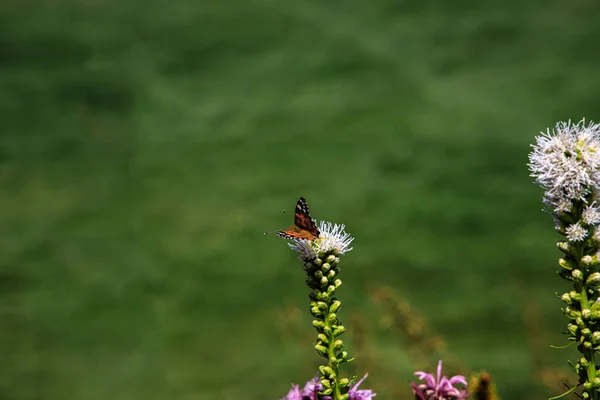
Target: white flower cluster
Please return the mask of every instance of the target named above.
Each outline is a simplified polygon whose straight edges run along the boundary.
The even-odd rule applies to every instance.
[[[329,253],[333,253],[338,257],[353,249],[350,245],[354,238],[344,231],[345,225],[321,221],[319,227],[320,234],[318,238],[312,241],[305,239],[292,239],[288,246],[298,253],[299,258],[303,261],[307,261],[315,259],[320,254]]]
[[[589,123],[586,127],[585,119],[576,124],[569,122],[559,122],[552,131],[548,130],[536,138],[536,144],[532,145],[533,150],[529,155],[529,166],[532,177],[536,178],[536,182],[545,190],[545,203],[555,211],[562,212],[569,210],[573,200],[584,200],[586,196],[600,188],[600,124]]]

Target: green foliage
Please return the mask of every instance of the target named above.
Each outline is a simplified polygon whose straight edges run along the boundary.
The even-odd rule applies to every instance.
[[[370,312],[364,281],[385,282],[404,292],[445,337],[454,353],[470,368],[484,368],[494,376],[501,398],[532,399],[531,366],[521,317],[524,302],[538,302],[550,333],[547,343],[560,341],[563,320],[554,291],[566,289],[555,275],[556,239],[549,216],[541,212],[541,191],[531,183],[525,163],[533,136],[558,120],[587,118],[598,120],[600,8],[596,1],[447,1],[405,2],[396,0],[302,1],[233,0],[228,2],[179,0],[169,2],[75,1],[29,2],[10,0],[0,5],[0,170],[3,194],[0,198],[1,269],[0,397],[13,400],[114,399],[269,399],[284,395],[291,381],[304,382],[316,374],[316,360],[309,341],[289,342],[270,323],[272,312],[285,302],[307,307],[303,273],[282,240],[262,233],[288,226],[296,199],[306,195],[315,218],[344,223],[357,240],[344,262],[344,286],[338,291],[346,306],[340,317]],[[406,353],[394,340],[384,335],[371,337],[373,351]],[[397,364],[384,366],[401,385],[411,379],[411,367],[399,356]],[[387,381],[370,370],[369,385],[385,400]],[[573,353],[548,349],[549,362],[561,366]],[[352,331],[346,338],[360,376],[361,354],[352,353]],[[525,284],[524,297],[514,294],[517,283]],[[308,314],[301,328],[313,332]]]

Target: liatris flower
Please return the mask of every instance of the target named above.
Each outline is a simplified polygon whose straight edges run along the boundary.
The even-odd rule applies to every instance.
[[[418,384],[411,382],[412,389],[416,400],[462,400],[467,399],[470,394],[464,389],[459,389],[454,387],[455,384],[467,385],[466,377],[458,375],[450,378],[441,375],[442,369],[442,361],[440,360],[438,364],[437,373],[437,377],[434,377],[432,374],[420,371],[414,373],[420,380],[424,380],[425,383]]]
[[[293,386],[285,397],[280,400],[326,400],[318,397],[318,393],[322,388],[321,384],[320,386],[317,376],[306,383],[303,389],[301,391],[298,384]]]
[[[577,344],[577,349],[582,355],[574,367],[579,377],[579,385],[583,386],[582,398],[596,400],[600,398],[600,379],[596,362],[596,354],[600,349],[600,276],[599,267],[600,211],[596,202],[600,197],[600,124],[589,123],[587,126],[583,120],[576,124],[559,122],[552,132],[548,131],[539,136],[529,156],[531,174],[545,191],[543,201],[553,216],[557,232],[567,239],[558,243],[558,248],[566,255],[559,262],[559,276],[573,283],[573,290],[562,294],[560,298],[567,305],[561,310],[570,321],[567,327],[567,333],[569,340]],[[565,395],[574,391],[577,385],[565,393]]]
[[[352,361],[347,352],[343,350],[343,342],[338,338],[345,332],[345,328],[336,317],[342,303],[335,296],[337,288],[341,286],[342,282],[337,276],[340,271],[339,265],[339,257],[353,249],[349,246],[354,239],[344,231],[344,225],[333,224],[329,222],[321,222],[317,228],[315,220],[310,216],[307,201],[301,197],[296,207],[295,220],[295,225],[287,230],[278,232],[279,236],[291,240],[290,247],[297,252],[300,260],[304,263],[303,268],[307,276],[306,283],[310,290],[310,311],[314,318],[313,325],[318,332],[315,349],[319,355],[328,360],[328,364],[319,366],[320,377],[318,382],[321,386],[319,396],[330,396],[334,400],[346,400],[350,398],[352,382],[346,378],[339,378],[339,366],[344,363]],[[354,390],[354,396],[366,396],[365,391]]]
[[[317,394],[322,388],[317,377],[307,382],[302,390],[300,390],[299,385],[294,385],[285,397],[280,400],[331,400],[331,396],[324,396]],[[353,385],[351,389],[348,392],[348,400],[373,400],[371,399],[377,395],[371,391],[373,390],[366,390],[364,389],[358,390],[359,385],[365,380],[368,374],[366,374],[360,381]]]

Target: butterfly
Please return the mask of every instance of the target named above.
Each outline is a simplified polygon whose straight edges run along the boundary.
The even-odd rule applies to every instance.
[[[315,220],[310,216],[308,204],[304,198],[301,196],[296,205],[294,216],[294,225],[293,225],[285,230],[278,231],[277,235],[286,239],[304,239],[312,241],[319,237],[320,233]]]

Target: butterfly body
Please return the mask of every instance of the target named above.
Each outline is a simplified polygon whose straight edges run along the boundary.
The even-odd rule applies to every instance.
[[[302,196],[297,202],[294,214],[294,225],[293,225],[285,230],[278,231],[277,235],[286,239],[304,239],[312,241],[318,238],[320,233],[315,220],[310,215],[308,205],[305,199]]]

